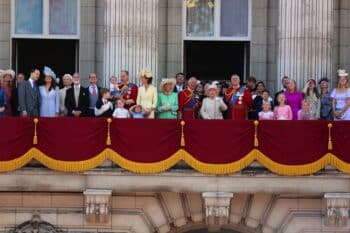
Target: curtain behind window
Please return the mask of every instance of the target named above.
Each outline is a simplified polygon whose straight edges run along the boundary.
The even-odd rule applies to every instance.
[[[244,37],[248,36],[248,30],[249,26],[248,24],[249,10],[249,5],[248,0],[221,0],[221,36],[228,37]]]
[[[78,8],[77,0],[50,0],[50,13],[49,32],[50,34],[67,35],[76,35],[77,33],[77,6]]]
[[[199,37],[214,36],[214,14],[215,2],[214,0],[210,1],[206,0],[197,0],[199,1],[194,1],[195,3],[186,6],[187,14],[187,26],[186,24],[187,32],[187,36],[194,36]]]
[[[15,33],[18,34],[42,34],[43,32],[43,0],[16,0],[15,3]]]

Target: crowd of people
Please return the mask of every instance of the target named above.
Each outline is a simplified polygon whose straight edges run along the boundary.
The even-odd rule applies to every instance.
[[[302,90],[298,89],[295,81],[286,76],[281,79],[283,88],[272,97],[262,81],[257,82],[255,77],[249,77],[245,86],[240,84],[240,77],[233,74],[229,82],[201,82],[195,77],[191,77],[186,81],[184,73],[177,73],[175,78],[163,79],[157,89],[153,84],[153,75],[151,71],[143,70],[138,74],[142,85],[139,87],[129,81],[129,72],[125,70],[121,71],[119,77],[114,76],[109,79],[110,83],[107,88],[103,88],[98,85],[98,76],[94,73],[89,74],[89,84],[86,88],[81,85],[81,78],[79,73],[64,75],[59,82],[53,69],[45,67],[43,71],[44,78],[40,80],[41,71],[35,68],[31,71],[27,80],[24,74],[20,73],[16,75],[13,70],[0,70],[0,116],[47,117],[57,117],[61,116],[74,117],[102,117],[146,119],[198,119],[271,120],[350,120],[350,93],[348,75],[345,70],[338,70],[338,86],[330,92],[328,78],[322,78],[317,83],[315,79],[310,79]]]

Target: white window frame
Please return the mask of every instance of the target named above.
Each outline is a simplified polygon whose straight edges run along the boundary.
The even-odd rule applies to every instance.
[[[231,37],[221,36],[221,0],[215,0],[214,17],[214,36],[188,36],[187,33],[187,13],[186,0],[183,0],[183,19],[182,23],[183,27],[182,26],[183,39],[185,40],[198,41],[251,41],[252,21],[252,0],[247,0],[248,2],[248,36],[244,37]]]
[[[41,34],[16,34],[15,31],[16,22],[15,13],[15,1],[11,1],[11,34],[12,38],[16,38],[41,39],[74,39],[79,40],[80,38],[80,15],[81,11],[80,8],[81,6],[80,1],[82,0],[77,0],[77,35],[61,35],[51,34],[49,33],[50,11],[49,4],[49,0],[43,0],[43,27],[42,29],[43,33]]]

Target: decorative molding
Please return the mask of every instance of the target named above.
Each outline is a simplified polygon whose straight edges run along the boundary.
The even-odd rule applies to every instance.
[[[325,226],[330,227],[347,227],[348,225],[349,220],[350,202],[350,193],[327,193],[323,196],[326,202],[326,212],[324,222]]]
[[[13,229],[8,232],[11,233],[64,233],[68,231],[64,231],[61,229],[57,228],[48,222],[42,221],[39,214],[34,214],[31,220],[25,222],[17,226]]]
[[[205,212],[206,222],[209,226],[214,225],[218,225],[218,226],[226,224],[228,224],[229,217],[230,213],[230,207],[231,199],[232,199],[234,195],[233,193],[219,192],[203,192],[202,196],[204,200]]]
[[[84,193],[85,199],[85,209],[86,221],[90,223],[108,223],[110,214],[112,190],[87,189]]]

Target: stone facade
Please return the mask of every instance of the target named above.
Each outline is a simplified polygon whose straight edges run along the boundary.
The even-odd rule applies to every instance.
[[[270,90],[275,91],[280,85],[279,79],[281,75],[288,75],[296,79],[301,86],[310,77],[328,75],[335,81],[335,73],[338,68],[350,70],[349,56],[350,36],[349,22],[350,12],[350,3],[346,0],[331,0],[311,1],[315,8],[303,1],[303,5],[285,0],[252,0],[252,16],[250,50],[249,59],[250,74],[267,83]],[[108,17],[108,10],[111,11],[110,3],[115,1],[80,0],[81,28],[79,47],[79,67],[83,78],[87,77],[89,73],[95,71],[101,78],[101,85],[107,84],[107,77],[123,68],[131,70],[134,81],[138,82],[136,70],[144,66],[154,70],[158,79],[166,77],[173,77],[175,73],[183,70],[183,39],[182,35],[183,21],[183,0],[158,0],[154,2],[154,11],[148,13],[148,18],[153,20],[151,28],[150,34],[148,42],[144,44],[145,50],[140,50],[144,36],[146,36],[133,27],[128,27],[135,32],[119,30],[125,36],[112,37]],[[0,0],[0,68],[12,67],[11,56],[11,0]],[[302,53],[302,47],[294,53],[287,52],[296,44],[307,46],[306,42],[316,46],[311,54]],[[124,6],[123,0],[114,5],[115,11],[128,13],[125,9],[131,9],[137,2]],[[143,51],[147,58],[140,60],[137,51]],[[129,16],[136,19],[139,13],[130,11]],[[318,30],[318,25],[327,25],[327,30]],[[288,39],[289,32],[293,34],[294,42]],[[112,49],[118,45],[122,46],[125,50]],[[122,38],[119,42],[111,38]],[[286,27],[282,25],[295,25],[292,27]],[[129,28],[120,25],[120,29]],[[314,36],[309,29],[314,29]],[[297,22],[308,22],[303,25]],[[282,12],[291,12],[286,15]],[[305,20],[297,16],[303,16]],[[324,20],[320,24],[319,19]],[[141,9],[135,5],[136,9]],[[308,8],[310,12],[306,12]]]

